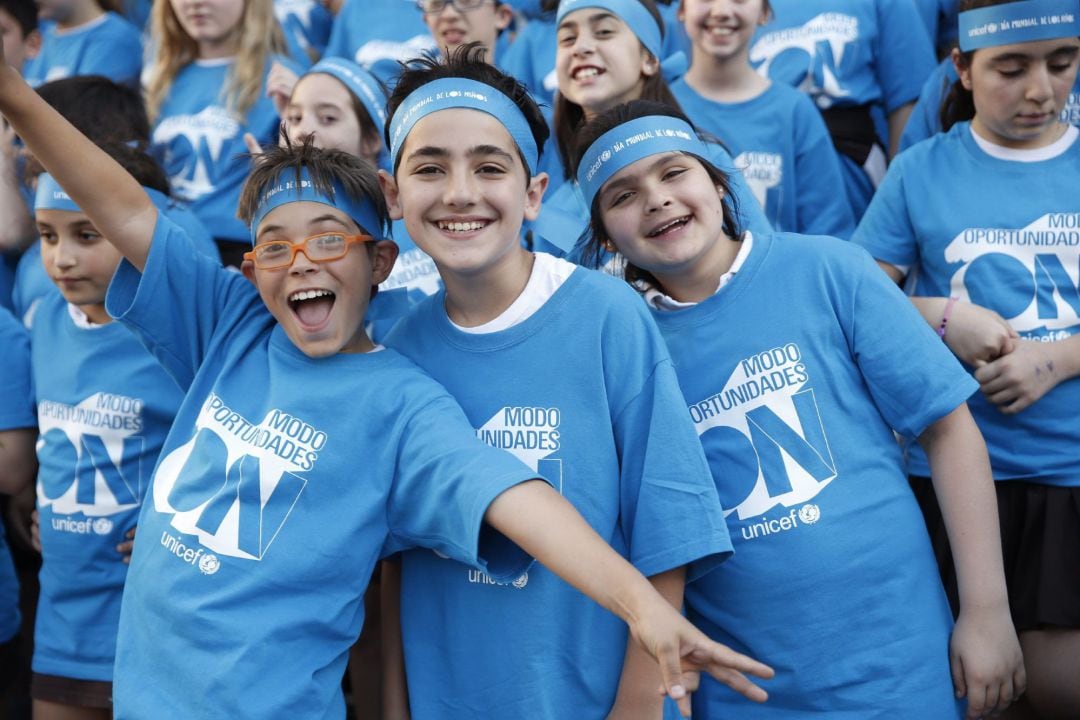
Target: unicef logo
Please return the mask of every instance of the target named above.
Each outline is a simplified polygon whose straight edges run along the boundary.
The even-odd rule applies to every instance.
[[[524,589],[528,583],[528,573],[526,572],[520,576],[512,582],[512,586],[517,589]]]
[[[198,565],[201,572],[205,575],[214,575],[220,568],[220,562],[216,555],[208,554],[200,558]]]
[[[447,97],[452,98],[456,98],[460,96],[461,92],[456,90],[452,90],[452,91],[447,92]]]
[[[805,504],[799,511],[798,514],[799,519],[805,524],[810,525],[815,524],[820,519],[821,515],[820,508],[815,504]]]
[[[607,162],[611,157],[611,150],[605,150],[601,152],[600,158],[601,162]]]
[[[107,535],[113,530],[113,522],[107,518],[102,517],[95,520],[92,525],[92,528],[95,533],[99,535]]]
[[[991,22],[987,26],[987,30],[989,34],[997,33],[999,29],[999,24]]]

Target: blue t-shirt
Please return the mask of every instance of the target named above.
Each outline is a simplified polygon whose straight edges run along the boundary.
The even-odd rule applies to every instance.
[[[31,332],[33,369],[39,429],[37,494],[42,551],[41,592],[36,615],[33,668],[35,672],[85,680],[111,681],[122,592],[127,569],[115,547],[136,524],[140,505],[149,489],[152,470],[184,394],[129,330],[116,322],[101,326],[77,325],[67,304],[58,292],[47,295],[38,307]]]
[[[398,246],[399,252],[391,274],[379,287],[379,291],[371,301],[366,317],[370,337],[375,342],[381,342],[400,318],[407,314],[411,308],[426,298],[439,292],[443,286],[442,281],[434,262],[426,253],[415,245],[408,232],[403,220],[393,221],[391,237]]]
[[[274,0],[275,15],[284,33],[290,56],[301,64],[308,66],[322,57],[328,42],[334,21],[333,15],[317,0]]]
[[[243,133],[251,132],[262,145],[276,142],[280,120],[271,100],[260,90],[259,99],[243,118],[228,109],[221,93],[226,84],[234,61],[229,60],[195,61],[180,70],[162,106],[152,133],[153,148],[170,180],[172,196],[188,204],[195,215],[217,238],[250,244],[250,231],[236,216],[240,192],[251,165],[243,139]],[[277,61],[296,68],[288,59],[276,57]]]
[[[1080,140],[1056,158],[1037,162],[1008,161],[989,156],[974,142],[969,123],[964,122],[900,154],[852,239],[881,261],[909,269],[915,280],[912,291],[915,296],[954,297],[997,311],[1023,338],[1043,342],[1061,340],[1080,332],[1080,296],[1076,274],[1080,259],[1080,220],[1076,191],[1080,184]],[[1080,401],[1080,377],[1064,381],[1023,412],[1005,416],[980,393],[971,398],[970,408],[987,443],[995,480],[1025,479],[1050,485],[1080,486],[1080,424],[1075,420]],[[908,466],[914,475],[930,474],[922,449],[911,446]],[[941,193],[943,186],[957,191]]]
[[[688,410],[711,464],[736,551],[733,559],[686,588],[687,616],[711,637],[775,667],[778,675],[767,684],[769,702],[758,706],[705,676],[694,698],[694,718],[839,718],[958,717],[952,689],[948,649],[952,621],[920,510],[909,488],[892,430],[914,437],[962,403],[977,388],[908,301],[866,253],[836,238],[756,234],[746,263],[720,292],[690,309],[654,313],[675,362]]]
[[[689,422],[680,412],[681,396],[667,351],[646,310],[623,282],[579,267],[534,314],[512,328],[487,334],[470,334],[455,328],[446,316],[443,292],[428,299],[395,327],[387,342],[431,373],[460,401],[481,440],[510,452],[551,481],[605,540],[647,577],[700,560],[695,573],[705,573],[726,556],[731,546],[708,469]],[[581,718],[604,718],[613,704],[628,640],[625,624],[540,566],[506,584],[429,551],[418,549],[402,556],[401,619],[412,715],[416,720],[491,717],[565,718],[568,707]]]
[[[0,375],[0,433],[10,430],[32,428],[37,424],[34,408],[31,379],[29,338],[26,331],[15,317],[6,308],[0,308],[0,364],[5,369]],[[18,633],[21,621],[19,606],[19,585],[6,540],[6,532],[0,519],[0,643],[7,642]]]
[[[377,560],[384,555],[423,544],[506,580],[521,575],[529,558],[497,532],[480,526],[489,503],[506,489],[537,475],[517,461],[478,442],[460,409],[446,391],[398,353],[388,350],[311,359],[294,346],[264,306],[254,286],[243,277],[193,253],[183,233],[160,215],[144,273],[123,262],[110,288],[106,307],[142,340],[186,393],[154,474],[152,495],[144,505],[122,607],[114,686],[115,718],[342,718],[345,711],[340,686],[348,651],[363,625],[363,592]]]
[[[415,3],[398,0],[386,0],[375,2],[368,0],[345,0],[334,22],[325,56],[351,59],[372,72],[388,85],[393,85],[400,71],[399,62],[437,53],[438,49]]]
[[[784,84],[774,82],[760,95],[742,103],[722,103],[706,99],[682,79],[670,86],[680,105],[696,127],[719,138],[734,156],[734,162],[775,230],[849,238],[854,229],[854,220],[845,195],[837,192],[843,182],[840,163],[821,115],[805,95]]]
[[[139,29],[112,11],[105,14],[81,26],[66,30],[59,30],[54,23],[49,23],[42,29],[42,45],[39,54],[25,63],[23,69],[24,78],[33,87],[55,80],[76,76],[101,75],[121,84],[138,87],[142,64],[143,48]]]

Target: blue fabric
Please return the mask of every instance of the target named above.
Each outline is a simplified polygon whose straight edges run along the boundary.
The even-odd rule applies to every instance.
[[[892,430],[913,436],[963,403],[976,387],[899,290],[861,249],[833,238],[779,234],[757,236],[744,266],[720,292],[690,309],[654,313],[675,362],[688,411],[710,461],[736,551],[731,560],[686,588],[687,616],[711,637],[775,667],[777,676],[767,684],[768,703],[755,705],[706,676],[693,698],[693,718],[783,719],[821,717],[883,720],[910,716],[913,706],[921,717],[942,719],[961,715],[952,691],[948,650],[952,621],[920,510],[909,488]]]
[[[379,292],[371,301],[367,315],[369,335],[374,342],[381,343],[397,321],[428,296],[438,293],[444,286],[434,262],[424,251],[417,247],[409,235],[403,219],[392,223],[391,235],[399,250],[393,270],[387,279],[379,285]],[[404,303],[392,295],[396,290],[406,294],[408,300]]]
[[[112,681],[121,596],[127,569],[115,547],[137,523],[140,504],[150,488],[151,473],[183,394],[131,332],[117,322],[91,329],[76,326],[61,295],[53,293],[43,298],[31,328],[33,372],[39,426],[37,495],[42,549],[41,592],[36,615],[33,666],[35,672],[85,680]]]
[[[290,56],[299,63],[307,65],[322,57],[329,40],[334,21],[333,15],[317,0],[274,0],[275,15],[284,33]]]
[[[232,64],[194,62],[181,69],[164,102],[152,132],[153,146],[170,180],[173,196],[189,204],[192,211],[217,238],[244,243],[249,243],[248,228],[235,216],[241,187],[250,170],[250,163],[242,137],[245,132],[251,132],[262,145],[275,143],[280,120],[271,100],[260,90],[259,100],[243,118],[226,108],[220,94]],[[286,58],[277,57],[278,61],[295,68]]]
[[[47,209],[74,212],[81,212],[81,210],[48,172],[39,174],[35,195],[34,210]]]
[[[15,317],[7,309],[0,307],[0,364],[5,369],[0,375],[0,433],[10,430],[36,427],[37,422],[33,403],[29,339],[27,332]],[[19,586],[7,544],[4,526],[0,520],[0,643],[6,642],[17,634],[21,621],[19,606]]]
[[[83,75],[102,75],[118,83],[138,88],[142,65],[143,49],[139,30],[126,20],[112,12],[107,12],[101,19],[70,30],[59,30],[53,22],[42,28],[42,46],[38,55],[24,63],[23,76],[32,87],[54,80]]]
[[[397,62],[437,53],[438,49],[415,4],[404,0],[385,0],[378,2],[367,0],[346,0],[337,17],[324,55],[349,58],[372,72],[391,87],[401,70]]]
[[[515,577],[528,568],[529,558],[495,531],[480,529],[489,502],[506,489],[536,475],[517,461],[478,442],[456,403],[433,381],[393,350],[311,359],[299,351],[267,312],[251,282],[193,253],[184,236],[167,218],[159,218],[143,275],[122,262],[107,297],[108,310],[134,331],[187,393],[155,471],[152,497],[144,506],[123,603],[114,688],[115,718],[184,718],[291,717],[339,719],[346,713],[340,687],[348,651],[362,627],[364,588],[377,560],[385,554],[423,544],[503,579]]]
[[[917,145],[898,156],[852,239],[884,262],[909,268],[915,279],[913,295],[936,297],[954,296],[998,312],[1023,338],[1047,342],[1064,339],[1080,332],[1080,296],[1075,275],[1080,259],[1080,223],[1075,190],[1080,180],[1080,141],[1054,159],[1031,163],[1000,160],[987,155],[975,143],[968,123],[959,123],[949,131]],[[1023,479],[1053,485],[1080,487],[1080,423],[1076,423],[1076,408],[1080,406],[1080,377],[1061,383],[1025,411],[1006,417],[978,393],[968,402],[987,444],[995,480]],[[925,455],[914,445],[908,454],[911,473],[929,475]],[[942,186],[979,191],[941,193]]]
[[[959,48],[965,52],[984,48],[1076,36],[1080,35],[1080,3],[1075,0],[1022,0],[1022,1],[972,9],[959,13]]]
[[[519,32],[499,62],[501,66],[507,74],[511,75],[524,85],[538,102],[553,106],[555,93],[558,88],[555,68],[557,41],[557,27],[553,18],[529,21]]]
[[[704,98],[681,79],[672,85],[672,91],[684,111],[699,129],[719,138],[734,156],[734,161],[775,230],[849,238],[854,230],[854,220],[846,195],[835,192],[843,181],[840,163],[821,115],[806,96],[784,84],[774,83],[757,98],[737,103],[721,103]]]
[[[680,411],[681,397],[669,357],[647,311],[623,282],[579,267],[533,316],[508,329],[490,334],[468,334],[454,327],[445,314],[443,293],[431,297],[397,325],[386,341],[440,380],[461,403],[479,438],[518,457],[560,490],[604,540],[647,577],[700,560],[696,572],[703,573],[727,556],[729,541],[708,469],[690,425]],[[612,708],[627,641],[626,625],[540,566],[509,584],[496,585],[489,577],[426,550],[403,555],[401,617],[412,715],[418,719],[524,718],[562,720],[571,706],[577,718],[603,718]]]
[[[0,252],[0,307],[9,311],[14,311],[14,303],[15,275],[20,256],[17,252],[11,251],[9,252]]]

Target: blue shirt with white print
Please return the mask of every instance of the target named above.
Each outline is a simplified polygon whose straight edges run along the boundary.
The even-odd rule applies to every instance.
[[[443,292],[428,299],[396,326],[386,341],[426,369],[460,401],[480,440],[513,454],[554,484],[605,540],[647,577],[698,561],[690,578],[709,570],[728,555],[730,543],[706,462],[682,406],[674,370],[655,326],[643,305],[622,281],[578,267],[534,314],[510,328],[486,334],[470,334],[455,327],[446,316]],[[430,551],[418,550],[403,554],[401,619],[412,714],[416,720],[495,717],[561,720],[572,706],[577,717],[602,718],[612,709],[629,636],[625,624],[540,566],[508,584]]]
[[[319,0],[274,0],[274,12],[284,33],[290,56],[302,64],[310,64],[322,57],[329,40],[334,21],[334,17]]]
[[[42,30],[42,44],[38,55],[24,63],[23,76],[33,88],[46,82],[75,76],[100,75],[121,84],[137,88],[142,67],[143,49],[140,32],[134,25],[112,11],[78,27],[64,30],[58,29],[55,23],[47,23]]]
[[[693,718],[795,719],[827,716],[882,720],[910,716],[913,701],[921,717],[957,718],[961,713],[953,694],[949,662],[950,614],[920,510],[910,490],[893,430],[913,437],[963,403],[977,388],[904,296],[863,250],[833,238],[779,234],[755,236],[745,264],[717,294],[688,309],[654,313],[676,366],[688,414],[705,449],[727,518],[736,555],[731,560],[686,588],[687,616],[712,638],[775,667],[767,704],[755,704],[706,676],[693,698]]]
[[[696,127],[719,138],[734,157],[734,166],[739,169],[775,230],[849,238],[854,229],[854,220],[845,195],[837,192],[843,181],[840,163],[821,115],[805,95],[785,84],[773,83],[757,97],[739,103],[722,103],[706,99],[682,79],[670,87],[680,105]]]
[[[260,717],[342,718],[346,712],[340,686],[348,652],[362,628],[365,585],[379,557],[416,546],[430,547],[503,580],[517,577],[528,568],[529,558],[500,534],[480,526],[490,502],[507,488],[537,476],[520,462],[477,441],[459,407],[442,387],[394,350],[310,358],[293,345],[246,279],[197,254],[171,220],[159,216],[144,273],[122,262],[108,292],[107,309],[134,332],[187,394],[168,436],[143,509],[123,601],[114,686],[115,717],[169,719]]]
[[[379,2],[368,0],[345,0],[335,20],[325,53],[326,57],[341,57],[350,59],[369,70],[391,87],[400,73],[399,62],[438,53],[437,44],[423,21],[422,15],[415,3],[402,0],[383,0]]]
[[[57,291],[44,297],[35,313],[31,336],[39,434],[37,491],[42,557],[32,665],[34,672],[84,680],[112,681],[122,591],[128,568],[115,548],[136,525],[141,503],[149,491],[151,474],[183,393],[129,330],[116,322],[98,326],[77,323],[68,304]]]
[[[879,260],[907,269],[914,278],[914,296],[954,297],[997,311],[1025,341],[1058,342],[1080,332],[1080,292],[1076,275],[1080,259],[1080,217],[1075,190],[1080,182],[1080,140],[1054,158],[1029,163],[992,157],[978,146],[966,121],[905,151],[895,160],[883,184],[852,239]],[[1080,425],[1076,421],[1076,408],[1080,406],[1080,377],[1061,382],[1028,409],[1005,416],[980,393],[968,402],[987,444],[995,480],[1021,479],[1053,485],[1080,487]],[[930,475],[925,455],[915,443],[908,448],[911,474]],[[958,189],[942,195],[942,186]]]

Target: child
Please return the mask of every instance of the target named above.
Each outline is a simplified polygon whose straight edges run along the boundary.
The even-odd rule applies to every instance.
[[[41,0],[39,19],[52,21],[43,27],[43,38],[40,52],[25,64],[24,76],[33,87],[49,81],[79,75],[102,75],[122,84],[138,88],[143,52],[139,30],[115,12],[114,6],[101,4],[98,0]]]
[[[936,58],[917,11],[911,0],[770,0],[775,20],[757,33],[748,57],[762,75],[805,91],[821,110],[844,168],[845,188],[857,222],[885,173],[888,159],[898,151],[900,136],[922,85],[933,69]]]
[[[706,466],[688,421],[673,409],[679,396],[674,373],[655,328],[633,297],[614,280],[544,254],[527,252],[519,242],[522,220],[535,217],[548,178],[536,170],[547,130],[540,111],[521,85],[483,61],[475,47],[464,46],[444,64],[418,60],[405,70],[390,97],[388,135],[394,172],[380,174],[392,216],[403,219],[411,237],[436,262],[446,290],[424,302],[397,325],[386,341],[439,380],[459,400],[478,436],[490,445],[508,450],[551,481],[595,529],[679,608],[684,577],[694,578],[725,558],[729,543]],[[509,585],[424,549],[403,554],[401,572],[401,623],[411,711],[414,718],[530,717],[560,719],[568,707],[589,718],[650,709],[654,719],[662,715],[652,664],[627,642],[626,628],[544,569],[533,569]]]
[[[489,62],[496,63],[500,58],[498,43],[514,19],[513,9],[501,0],[419,0],[418,5],[423,15],[424,21],[443,56],[448,57],[463,45],[475,42],[482,46]]]
[[[971,369],[983,392],[970,400],[972,413],[986,439],[997,492],[1010,605],[1028,669],[1029,686],[1025,704],[1043,717],[1074,717],[1080,714],[1080,688],[1071,669],[1080,665],[1080,504],[1080,427],[1075,420],[1080,394],[1080,312],[1075,271],[1080,261],[1076,188],[1080,182],[1080,131],[1060,121],[1060,113],[1075,83],[1080,55],[1080,3],[967,0],[961,4],[960,48],[952,54],[959,78],[947,131],[903,152],[852,239],[867,248],[895,281],[914,276],[912,301],[959,359]],[[936,508],[925,492],[927,460],[915,447],[909,449],[908,467],[938,548],[948,590],[952,586],[949,553]]]
[[[692,64],[687,74],[671,85],[672,92],[687,115],[703,130],[723,139],[771,225],[777,230],[848,238],[854,230],[854,221],[846,196],[835,191],[843,185],[840,165],[823,120],[811,101],[802,93],[783,83],[776,83],[757,74],[748,63],[749,43],[757,27],[765,24],[771,15],[769,0],[681,0],[680,15],[693,46]]]
[[[340,3],[324,56],[348,58],[372,72],[385,83],[391,83],[400,71],[399,62],[439,53],[434,39],[425,26],[420,15],[410,3],[394,0],[387,2],[374,2],[368,0],[322,0],[331,4]]]
[[[705,159],[706,147],[682,115],[660,105],[632,102],[590,122],[578,143],[577,177],[593,212],[590,247],[594,254],[615,249],[627,259],[626,278],[644,295],[669,345],[686,401],[682,406],[694,423],[710,461],[737,552],[733,559],[687,588],[687,610],[711,635],[786,668],[771,685],[769,706],[754,707],[707,680],[694,698],[694,718],[799,718],[822,715],[866,718],[957,717],[957,697],[967,694],[969,719],[1001,709],[1024,690],[1021,657],[1007,612],[986,451],[963,402],[974,385],[866,254],[844,242],[824,237],[742,232],[721,199],[727,192],[727,178]],[[923,442],[934,464],[934,483],[958,549],[963,609],[950,642],[951,620],[918,508],[905,479],[893,429]],[[623,152],[615,149],[630,137],[644,138]]]
[[[213,234],[225,265],[240,266],[247,231],[235,215],[237,199],[250,165],[244,157],[244,132],[250,132],[263,144],[275,139],[279,120],[271,100],[263,94],[263,82],[274,59],[289,66],[289,61],[277,55],[285,50],[282,33],[273,13],[272,0],[225,0],[215,5],[211,20],[205,19],[199,5],[189,5],[179,0],[169,0],[154,4],[152,21],[158,44],[147,86],[147,108],[152,122],[154,150],[161,154],[175,197],[190,204],[192,211]]]
[[[370,287],[389,274],[394,246],[378,240],[386,215],[370,168],[350,156],[305,145],[295,150],[270,148],[247,184],[240,209],[255,242],[241,277],[192,252],[184,236],[115,164],[43,103],[10,68],[0,69],[0,109],[46,168],[126,258],[111,285],[107,305],[149,348],[187,394],[168,436],[139,523],[142,540],[135,547],[123,604],[115,675],[116,718],[342,716],[340,684],[346,651],[361,630],[363,586],[379,556],[422,543],[504,580],[522,574],[532,553],[588,594],[632,621],[635,637],[661,660],[664,692],[686,699],[682,671],[704,666],[757,698],[765,695],[738,671],[769,675],[768,668],[711,643],[674,612],[640,575],[607,548],[559,496],[510,455],[482,445],[446,392],[399,354],[375,348],[362,329]]]
[[[111,319],[104,309],[105,294],[121,256],[47,173],[38,179],[35,218],[41,238],[41,260],[60,292],[46,296],[36,312],[32,332],[32,360],[40,437],[37,450],[40,467],[37,486],[42,564],[36,620],[31,694],[36,718],[110,718],[113,671],[121,597],[127,570],[116,547],[130,538],[152,470],[183,395],[177,386],[129,330]],[[138,175],[161,173],[147,157],[139,164],[137,151],[122,147],[112,151]],[[147,177],[138,178],[143,185],[153,181]]]
[[[274,11],[283,32],[289,55],[303,63],[315,63],[322,57],[329,39],[334,19],[333,14],[318,0],[274,0]]]

